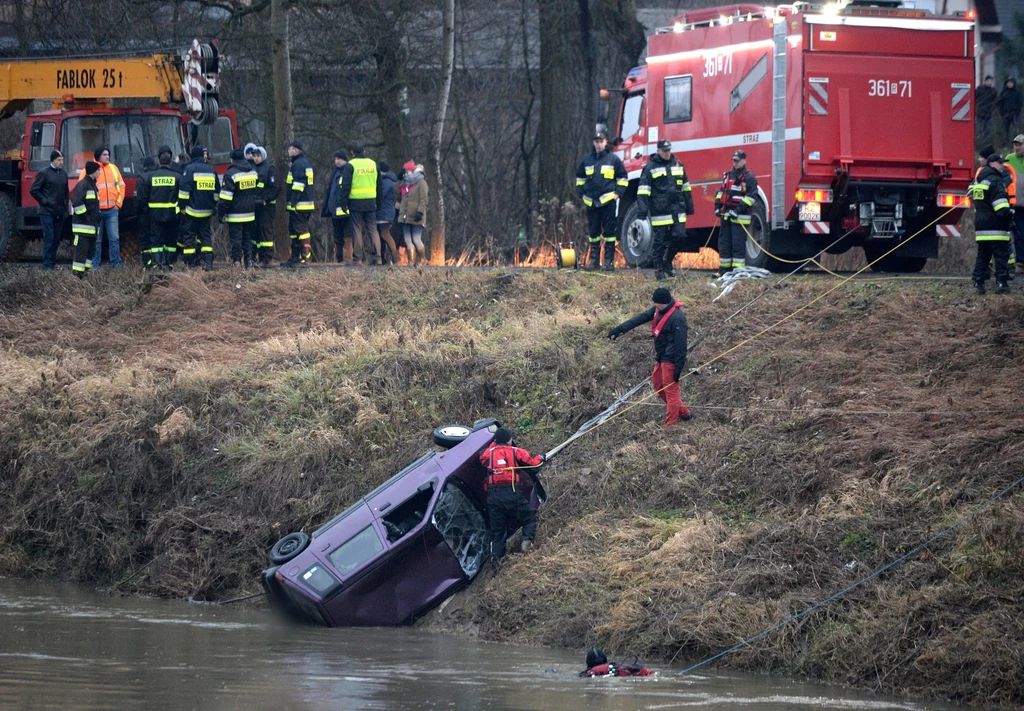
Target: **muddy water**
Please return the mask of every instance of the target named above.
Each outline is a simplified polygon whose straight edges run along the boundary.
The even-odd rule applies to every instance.
[[[727,709],[787,710],[826,709],[948,709],[942,705],[887,699],[839,689],[769,678],[711,674],[680,677],[664,666],[656,679],[577,679],[581,655],[570,652],[468,641],[414,630],[339,630],[278,627],[262,611],[154,600],[116,599],[79,588],[0,579],[0,709],[294,709],[298,710],[385,709],[392,711],[423,709],[554,710]]]

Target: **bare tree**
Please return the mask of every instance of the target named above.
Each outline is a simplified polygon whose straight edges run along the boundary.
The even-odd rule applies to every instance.
[[[431,262],[435,264],[443,264],[445,260],[446,220],[442,178],[442,144],[444,137],[444,126],[451,91],[455,54],[455,16],[456,4],[455,0],[443,0],[442,23],[442,76],[436,101],[429,142],[427,167],[434,189],[430,191],[431,233]]]
[[[274,145],[271,152],[277,156],[276,163],[280,177],[280,182],[284,183],[285,171],[289,169],[289,160],[286,150],[286,146],[293,136],[293,118],[294,106],[291,79],[291,66],[288,10],[286,6],[288,0],[271,0],[271,39],[275,106],[274,117]],[[278,208],[275,221],[275,251],[279,259],[288,259],[291,249],[287,226],[287,210]],[[283,207],[287,200],[278,200]]]

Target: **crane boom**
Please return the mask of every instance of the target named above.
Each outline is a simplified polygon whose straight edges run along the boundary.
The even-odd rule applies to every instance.
[[[217,97],[219,86],[217,46],[194,41],[180,58],[170,54],[153,54],[136,56],[45,58],[29,58],[10,61],[0,64],[0,118],[6,118],[27,107],[35,99],[52,99],[56,105],[79,101],[107,104],[113,99],[154,98],[163,103],[184,103],[195,123],[208,123],[217,117]]]

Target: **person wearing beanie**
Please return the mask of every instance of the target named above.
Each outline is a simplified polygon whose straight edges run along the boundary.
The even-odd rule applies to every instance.
[[[377,165],[380,182],[379,205],[376,215],[376,221],[377,231],[382,242],[382,263],[387,263],[394,267],[398,260],[398,247],[392,234],[391,229],[397,215],[397,206],[395,186],[397,179],[386,161],[380,160]]]
[[[513,432],[501,426],[495,433],[494,439],[478,458],[488,472],[485,485],[490,533],[492,567],[496,567],[505,554],[507,537],[518,524],[522,526],[522,552],[527,552],[531,549],[536,532],[537,524],[536,512],[527,498],[533,483],[526,470],[542,466],[546,460],[545,455],[531,455],[529,451],[515,446],[513,442]]]
[[[217,206],[217,197],[221,187],[219,177],[215,170],[205,159],[205,148],[201,145],[195,145],[190,152],[191,161],[186,165],[179,193],[179,200],[183,207],[182,213],[183,227],[182,231],[183,259],[186,265],[192,267],[201,265],[204,271],[212,271],[213,253],[211,221]]]
[[[108,255],[111,267],[116,269],[121,264],[119,230],[119,212],[126,196],[126,186],[120,171],[111,161],[111,154],[108,147],[100,146],[94,150],[94,159],[100,166],[101,171],[97,181],[98,196],[100,204],[101,219],[92,261],[93,269],[100,268],[103,240],[106,236],[108,247]],[[86,174],[84,169],[78,176],[80,181]]]
[[[72,231],[74,238],[74,253],[72,269],[76,276],[81,279],[93,268],[93,256],[101,218],[101,213],[96,180],[101,176],[101,165],[93,161],[87,161],[81,178],[70,195],[72,214]]]
[[[352,148],[352,158],[349,163],[353,170],[351,182],[343,188],[343,201],[348,204],[354,240],[360,247],[364,246],[364,237],[368,235],[373,249],[373,257],[367,260],[369,264],[382,264],[380,235],[377,230],[376,214],[381,202],[382,185],[376,162],[366,156],[362,146],[357,145]]]
[[[280,189],[273,166],[267,160],[267,153],[264,148],[257,146],[253,148],[252,161],[258,180],[257,184],[256,213],[256,256],[261,267],[270,267],[273,261],[274,242],[273,225],[276,212],[276,200]]]
[[[151,236],[150,251],[152,258],[150,263],[144,264],[148,268],[155,267],[161,270],[170,270],[177,255],[179,199],[183,176],[171,167],[173,154],[169,147],[161,146],[157,151],[159,165],[156,170],[145,174],[136,184],[136,193],[137,203],[144,219],[148,221],[148,229]]]
[[[57,253],[64,224],[68,214],[69,187],[68,176],[64,169],[64,157],[60,151],[55,150],[50,152],[50,164],[38,172],[34,179],[29,192],[39,205],[39,217],[43,232],[44,241],[43,248],[43,271],[54,271]]]
[[[232,162],[223,177],[217,210],[223,222],[228,226],[230,245],[230,255],[233,266],[249,268],[254,267],[254,248],[256,241],[256,202],[260,192],[258,188],[259,176],[247,160],[243,149],[234,149],[231,154]]]
[[[410,266],[415,264],[417,255],[421,264],[427,261],[425,246],[422,240],[429,200],[429,191],[422,166],[411,161],[405,164],[408,168],[403,176],[398,209],[398,220],[401,225]]]
[[[328,193],[321,212],[322,217],[331,218],[335,245],[335,260],[340,264],[358,265],[363,257],[362,244],[352,239],[349,207],[344,195],[346,186],[351,185],[353,169],[349,162],[348,152],[340,148],[333,155],[334,167],[328,186]]]
[[[286,178],[287,208],[289,215],[289,231],[291,243],[291,257],[285,265],[294,267],[307,264],[311,258],[311,236],[309,226],[310,217],[315,208],[314,187],[314,173],[311,165],[303,152],[303,143],[298,140],[293,140],[287,149],[291,162],[291,167]]]
[[[678,420],[690,420],[693,414],[681,400],[679,381],[684,371],[687,357],[687,342],[688,326],[681,302],[674,299],[667,288],[656,288],[651,296],[654,306],[608,331],[608,339],[613,340],[642,324],[651,322],[656,356],[656,362],[652,377],[653,387],[667,407],[664,428],[668,428]]]

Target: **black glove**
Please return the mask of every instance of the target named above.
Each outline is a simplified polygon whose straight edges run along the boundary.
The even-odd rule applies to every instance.
[[[616,328],[610,329],[608,333],[608,339],[613,341],[622,334],[617,327]]]
[[[422,212],[421,211],[417,211],[414,216],[414,221],[418,222],[422,221],[424,216]]]
[[[674,368],[674,372],[673,381],[677,383],[680,381],[682,375],[683,369],[678,366]]]

